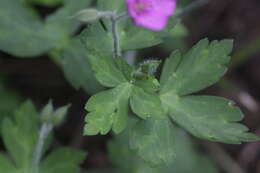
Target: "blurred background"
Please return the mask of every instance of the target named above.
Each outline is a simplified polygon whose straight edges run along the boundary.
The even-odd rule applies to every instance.
[[[207,37],[211,40],[218,39],[234,39],[235,46],[232,56],[232,60],[229,66],[229,70],[225,77],[217,84],[209,88],[201,93],[206,94],[220,96],[234,100],[245,114],[244,122],[251,130],[260,136],[260,18],[260,0],[209,0],[208,3],[194,9],[183,16],[183,22],[176,27],[174,39],[167,39],[165,43],[152,49],[147,49],[143,50],[139,53],[140,57],[166,58],[172,50],[179,48],[184,52],[198,41],[203,38]],[[82,136],[82,131],[85,115],[84,104],[91,95],[83,89],[75,89],[70,82],[71,77],[67,76],[64,69],[68,67],[58,62],[58,56],[56,51],[48,52],[44,52],[38,55],[33,55],[32,58],[21,58],[5,49],[0,52],[0,118],[11,115],[14,109],[25,99],[31,99],[38,108],[42,108],[51,98],[57,107],[68,103],[72,104],[67,119],[63,125],[55,129],[55,140],[53,146],[65,145],[83,149],[88,151],[88,157],[82,165],[82,167],[91,170],[95,168],[104,169],[112,165],[123,164],[113,159],[113,153],[115,152],[111,146],[116,146],[110,135],[104,136]],[[181,168],[173,168],[164,172],[169,172],[184,173],[190,171],[204,173],[218,172],[229,173],[260,173],[260,142],[250,143],[245,143],[241,145],[229,145],[204,141],[188,137],[185,146],[189,145],[189,147],[184,148],[181,154],[191,151],[182,159],[178,165],[182,164]],[[61,2],[50,4],[31,3],[29,8],[33,7],[42,19],[56,10],[61,6]],[[179,0],[179,8],[184,8],[196,1],[188,0]],[[5,33],[1,30],[4,26],[1,22],[2,16],[0,16],[0,35]],[[208,162],[197,161],[206,155]],[[207,171],[205,163],[211,165],[210,171]],[[81,28],[77,28],[74,34],[78,34]],[[4,150],[4,145],[0,142],[0,149]],[[191,165],[190,169],[185,169],[189,164]],[[0,36],[1,42],[5,38]],[[106,146],[109,140],[110,147]],[[0,14],[2,10],[0,6]]]

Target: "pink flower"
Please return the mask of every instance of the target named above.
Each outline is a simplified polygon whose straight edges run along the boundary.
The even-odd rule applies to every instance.
[[[126,0],[126,2],[128,6],[128,11],[129,13],[136,25],[149,29],[157,31],[163,29],[167,25],[168,19],[174,12],[176,8],[176,0]]]

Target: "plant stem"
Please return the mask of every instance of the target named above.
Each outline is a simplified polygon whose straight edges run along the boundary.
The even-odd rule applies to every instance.
[[[195,1],[189,5],[189,6],[185,8],[177,14],[178,17],[182,17],[188,14],[192,11],[199,8],[200,7],[207,4],[210,0],[199,0]]]
[[[44,146],[45,140],[49,134],[52,130],[53,129],[53,125],[50,123],[44,123],[44,125],[43,123],[39,132],[39,136],[36,146],[35,151],[33,156],[32,173],[39,173],[39,167],[41,159]]]
[[[120,57],[121,56],[120,43],[119,37],[118,34],[118,30],[117,25],[118,19],[117,21],[115,16],[113,16],[112,18],[111,16],[112,26],[112,33],[114,48],[114,58]]]

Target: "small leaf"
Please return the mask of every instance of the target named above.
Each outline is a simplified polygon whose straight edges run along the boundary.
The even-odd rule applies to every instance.
[[[62,65],[65,76],[69,82],[73,85],[73,87],[77,89],[82,88],[87,92],[91,94],[94,94],[103,89],[103,88],[98,82],[95,77],[94,72],[92,71],[90,63],[87,54],[88,54],[82,43],[77,39],[73,39],[68,47],[62,51],[62,54],[64,58],[62,60]]]
[[[46,37],[43,33],[45,33],[43,23],[36,17],[31,15],[29,11],[23,6],[21,1],[17,0],[0,0],[0,14],[1,18],[0,25],[0,49],[5,52],[12,54],[12,55],[24,57],[27,56],[35,56],[47,51],[53,46],[52,42],[48,39]]]
[[[161,101],[157,94],[151,93],[145,91],[141,88],[137,87],[133,87],[133,88],[130,99],[130,103],[132,111],[141,118],[145,119],[148,118],[152,118],[161,119],[166,117],[164,113],[162,108]]]
[[[180,97],[172,95],[162,96],[162,101],[166,108],[169,112],[170,117],[177,123],[192,134],[197,137],[213,141],[228,143],[233,144],[239,144],[242,142],[247,142],[259,140],[260,138],[253,134],[248,132],[248,128],[236,122],[242,121],[243,115],[238,107],[234,106],[232,102],[228,100],[217,97],[203,96],[190,96]]]
[[[5,81],[0,78],[0,104],[0,122],[5,117],[7,117],[13,115],[13,112],[16,108],[17,110],[18,105],[21,103],[22,99],[15,91],[11,90],[3,85]]]
[[[38,127],[39,121],[37,118],[37,114],[34,107],[31,102],[25,102],[15,113],[15,120],[14,122],[9,119],[6,118],[2,123],[2,134],[3,140],[8,152],[10,153],[17,166],[26,170],[26,169],[30,168],[35,147],[38,136]]]
[[[97,55],[99,55],[112,57],[113,53],[113,40],[111,34],[104,29],[100,23],[97,23],[93,24],[86,29],[80,34],[80,38],[88,52],[93,55],[99,54]]]
[[[158,68],[161,63],[161,61],[159,60],[147,60],[145,61],[139,65],[139,67],[137,71],[140,71],[138,72],[143,73],[149,75],[154,75],[154,72],[155,74]]]
[[[123,50],[133,50],[140,49],[157,45],[163,42],[163,40],[154,33],[154,32],[137,27],[134,26],[130,26],[130,29],[126,31],[122,31],[122,37],[121,45]],[[131,25],[133,25],[132,23]]]
[[[110,87],[114,87],[122,83],[127,82],[127,79],[124,74],[118,66],[116,60],[110,57],[99,57],[91,55],[88,55],[92,68],[98,81],[104,86]]]
[[[155,92],[159,91],[160,87],[160,83],[159,82],[154,76],[148,75],[139,74],[135,74],[135,79],[133,80],[133,84],[139,87],[145,89],[143,90],[151,92]]]
[[[10,160],[11,159],[9,159],[4,155],[0,153],[0,164],[1,162],[0,166],[0,170],[4,170],[5,173],[16,173],[15,167],[14,166]]]
[[[0,16],[2,16],[0,26],[0,50],[19,57],[34,57],[49,51],[54,48],[61,49],[65,48],[69,41],[72,34],[76,32],[80,25],[78,22],[77,22],[68,18],[77,12],[77,11],[87,7],[89,3],[84,0],[77,0],[77,4],[72,0],[66,0],[63,6],[54,13],[48,16],[47,17],[45,22],[41,21],[39,17],[31,14],[30,10],[23,4],[21,0],[10,1],[8,0],[0,0]]]
[[[123,10],[127,7],[126,6],[124,1],[118,1],[98,0],[97,2],[97,6],[98,10],[112,11],[116,11],[118,12]]]
[[[166,70],[163,70],[162,83],[163,84],[161,92],[162,94],[167,93],[171,93],[177,95],[187,95],[201,90],[215,83],[224,75],[227,70],[225,65],[229,62],[230,58],[228,55],[231,52],[233,43],[231,40],[214,41],[209,44],[209,40],[205,39],[196,44],[182,59],[178,53],[174,53],[168,61],[173,65],[172,70],[168,64],[165,66]]]
[[[170,56],[170,58],[168,58],[165,60],[161,76],[160,80],[160,84],[163,86],[166,84],[171,77],[173,73],[175,73],[182,59],[181,53],[178,51],[174,51]]]
[[[171,35],[172,29],[173,31],[175,26],[178,22],[178,19],[174,16],[173,15],[170,19],[168,24],[166,28],[160,32],[156,32],[152,31],[139,27],[135,26],[132,22],[132,20],[128,20],[127,22],[122,22],[119,28],[121,37],[121,45],[123,50],[132,50],[141,49],[154,46],[159,44],[163,42],[165,37],[170,37]]]
[[[122,133],[113,137],[113,138],[108,145],[109,157],[116,169],[116,172],[131,173],[135,172],[146,173],[191,173],[189,172],[196,173],[215,173],[219,172],[217,168],[209,158],[204,153],[199,151],[194,144],[190,136],[180,129],[174,127],[174,146],[171,147],[174,151],[174,159],[171,163],[166,166],[165,164],[156,166],[149,164],[146,160],[146,162],[138,157],[138,154],[132,150],[129,149],[129,131],[134,128],[131,126]],[[152,153],[155,151],[153,150],[150,152]],[[159,143],[165,142],[164,140]]]
[[[138,151],[138,155],[147,162],[150,162],[152,165],[169,164],[173,161],[175,154],[175,150],[174,152],[175,146],[175,136],[174,131],[175,129],[169,119],[161,120],[155,120],[151,118],[151,119],[139,121],[133,128],[130,133],[130,146],[132,149],[136,149]]]
[[[112,129],[115,133],[119,133],[125,129],[127,125],[128,117],[128,101],[131,90],[131,84],[127,83],[123,83],[116,87],[116,88],[101,92],[91,97],[88,101],[85,108],[91,112],[87,115],[85,120],[87,124],[85,125],[84,134],[87,135],[95,135],[99,133],[102,134],[106,134]]]
[[[79,166],[83,161],[84,160],[86,155],[84,152],[69,148],[67,148],[63,147],[65,148],[60,148],[48,155],[41,164],[41,169],[40,173],[56,173],[60,172],[65,173],[76,173],[80,171]]]

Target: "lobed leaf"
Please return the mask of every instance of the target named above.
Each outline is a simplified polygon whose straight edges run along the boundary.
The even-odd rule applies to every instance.
[[[113,46],[112,35],[104,29],[100,23],[97,23],[93,24],[86,29],[80,34],[80,38],[84,45],[87,51],[91,54],[99,54],[99,55],[112,57],[113,53]]]
[[[8,152],[9,152],[17,167],[27,170],[30,168],[32,161],[33,154],[36,143],[38,136],[38,125],[39,121],[36,116],[37,114],[34,107],[31,102],[26,102],[15,112],[14,119],[16,120],[12,121],[7,118],[2,122],[2,133],[3,141],[5,145]]]
[[[68,18],[77,12],[77,11],[86,7],[88,3],[85,2],[85,0],[77,0],[77,4],[72,0],[66,0],[63,6],[53,14],[47,17],[46,21],[42,21],[36,14],[32,15],[31,11],[23,4],[21,0],[10,1],[8,0],[0,0],[0,14],[1,18],[0,27],[0,50],[19,57],[32,57],[37,56],[51,50],[55,48],[64,49],[67,45],[70,39],[72,34],[79,28],[80,24]]]
[[[0,0],[0,14],[1,18],[0,25],[0,49],[5,52],[12,54],[12,55],[24,57],[27,56],[35,56],[47,51],[54,46],[50,39],[46,38],[44,28],[44,24],[36,17],[31,15],[29,11],[24,7],[21,1],[17,0]]]
[[[85,118],[86,123],[84,133],[86,135],[95,135],[99,133],[102,134],[106,134],[112,129],[115,133],[119,133],[125,129],[127,125],[128,117],[128,101],[131,90],[131,85],[128,83],[122,83],[115,88],[110,90],[101,92],[91,97],[87,103],[85,109],[91,112]]]
[[[166,95],[161,97],[163,103],[165,107],[168,111],[171,118],[177,123],[192,134],[197,137],[213,141],[228,143],[233,144],[239,144],[242,142],[247,142],[259,140],[260,138],[253,134],[248,132],[248,128],[241,124],[237,123],[237,122],[242,120],[243,115],[238,107],[234,106],[233,102],[222,98],[217,97],[203,96],[190,96],[180,97],[172,95]]]
[[[0,170],[4,170],[5,172],[6,173],[16,173],[16,170],[13,164],[9,158],[8,158],[4,155],[0,153],[0,164],[1,162],[0,166]]]
[[[102,56],[104,57],[99,57],[89,54],[88,57],[90,61],[92,68],[95,73],[96,78],[103,86],[110,87],[115,87],[120,84],[128,81],[127,77],[123,71],[121,71],[120,67],[118,67],[117,60],[113,59],[110,57]]]
[[[152,118],[158,119],[162,119],[166,117],[162,108],[161,101],[157,94],[147,92],[143,89],[135,86],[136,87],[133,87],[130,99],[130,103],[132,111],[138,116],[143,119]]]
[[[73,86],[73,87],[77,89],[82,88],[87,92],[91,94],[97,93],[97,92],[102,90],[103,88],[98,82],[94,75],[94,74],[87,55],[87,52],[82,44],[78,39],[75,39],[71,41],[69,46],[64,50],[62,52],[63,57],[62,61],[62,65],[65,76],[67,79]]]
[[[155,120],[151,118],[146,120],[140,121],[134,126],[130,132],[130,147],[133,149],[137,150],[139,157],[143,158],[146,161],[151,163],[152,165],[169,164],[173,161],[175,154],[175,139],[174,128],[169,119],[159,120]]]
[[[208,39],[204,39],[197,44],[186,54],[182,57],[178,52],[173,53],[167,61],[161,78],[162,84],[161,94],[169,93],[182,96],[190,94],[201,90],[215,83],[224,75],[227,70],[226,64],[229,62],[230,58],[228,55],[231,52],[233,43],[231,40],[215,41],[209,43]],[[174,65],[170,68],[170,64]]]
[[[78,165],[80,165],[85,158],[86,154],[84,152],[76,150],[71,148],[67,148],[63,147],[64,148],[60,148],[55,151],[54,151],[47,156],[41,164],[40,171],[41,169],[40,173],[55,173],[59,172],[66,173],[76,173],[80,171]]]

